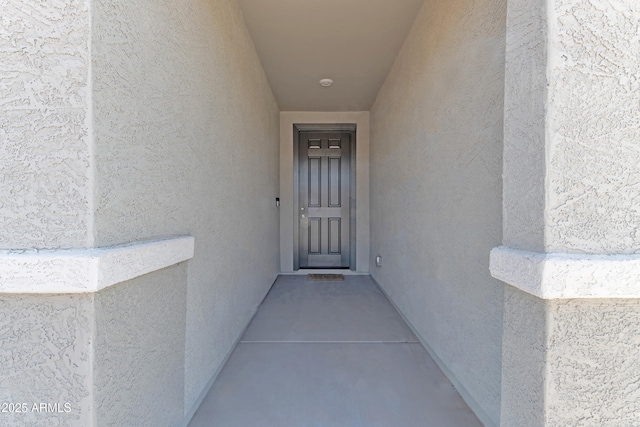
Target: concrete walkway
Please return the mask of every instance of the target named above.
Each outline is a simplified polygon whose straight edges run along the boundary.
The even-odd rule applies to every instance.
[[[390,303],[369,276],[345,276],[345,282],[321,282],[307,281],[306,276],[280,276],[260,307],[258,312],[189,425],[189,427],[273,427],[332,426],[473,427],[481,425]]]

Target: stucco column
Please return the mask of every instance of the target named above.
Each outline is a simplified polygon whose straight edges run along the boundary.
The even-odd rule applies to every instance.
[[[504,319],[501,426],[612,425],[640,425],[640,257],[640,38],[640,3],[632,1],[568,0],[510,0],[508,10],[505,90],[504,193],[504,246],[492,250],[491,269],[493,276],[506,282]]]
[[[47,425],[92,426],[91,414],[94,405],[91,397],[93,298],[88,294],[61,295],[53,293],[33,295],[21,288],[34,286],[33,276],[38,274],[33,258],[21,258],[27,252],[40,254],[92,245],[90,114],[88,87],[89,68],[90,69],[89,33],[90,33],[89,2],[84,0],[68,2],[0,1],[0,402],[13,405],[0,413],[0,426]],[[37,264],[52,267],[41,282],[48,283],[69,274],[66,269],[54,268],[57,259]]]
[[[0,0],[0,241],[0,426],[54,426],[87,427],[104,425],[152,425],[175,425],[184,418],[184,361],[187,282],[187,260],[194,256],[194,238],[187,236],[130,243],[111,247],[95,247],[95,170],[93,65],[92,36],[97,2],[89,0],[49,1],[26,0],[18,2]]]

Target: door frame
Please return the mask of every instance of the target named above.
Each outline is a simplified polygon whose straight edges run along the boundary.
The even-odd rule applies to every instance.
[[[346,274],[369,274],[370,265],[374,265],[370,255],[370,222],[369,201],[370,197],[369,178],[369,112],[363,111],[321,112],[301,111],[281,111],[279,131],[280,137],[279,164],[278,168],[280,172],[279,187],[279,192],[273,194],[268,198],[276,209],[280,220],[279,259],[280,266],[279,273],[284,274],[306,274],[305,270],[293,271],[294,219],[293,188],[294,185],[293,170],[294,157],[293,150],[294,124],[318,124],[355,123],[357,128],[356,193],[357,197],[356,216],[356,250],[355,271],[347,270],[338,270]],[[276,207],[275,198],[280,197],[280,206]]]
[[[293,222],[293,270],[297,272],[300,268],[299,256],[300,220],[298,209],[299,207],[299,138],[300,132],[335,132],[348,133],[350,137],[349,168],[349,197],[350,201],[349,208],[349,269],[355,272],[356,256],[356,206],[357,201],[356,196],[356,167],[357,127],[355,123],[328,124],[293,123],[293,132],[293,205],[294,209]]]

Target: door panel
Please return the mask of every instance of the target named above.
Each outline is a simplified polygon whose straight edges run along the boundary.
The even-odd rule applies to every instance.
[[[300,267],[348,268],[350,263],[349,231],[350,215],[350,169],[350,134],[346,132],[299,132],[299,204],[298,210],[300,227],[299,236],[299,253]]]
[[[341,168],[341,157],[328,157],[328,177],[329,181],[328,188],[328,207],[341,207],[341,179],[342,177],[340,172]]]
[[[341,254],[341,218],[328,218],[328,223],[329,227],[328,234],[328,254]]]
[[[308,239],[308,253],[313,255],[317,255],[321,254],[321,218],[314,217],[316,218],[309,218]]]
[[[321,171],[321,157],[308,157],[308,182],[309,180],[308,189],[308,207],[321,207],[321,182],[322,178]]]

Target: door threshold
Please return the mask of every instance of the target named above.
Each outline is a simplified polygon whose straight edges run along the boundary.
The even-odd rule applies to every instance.
[[[367,272],[358,272],[347,269],[321,269],[315,268],[313,269],[300,269],[296,271],[286,272],[280,272],[279,275],[297,275],[320,274],[332,274],[355,275],[363,275],[367,276],[370,274]]]

